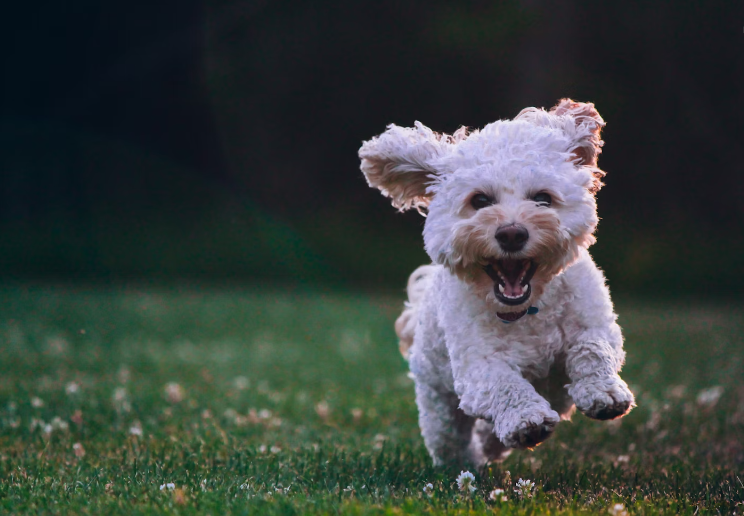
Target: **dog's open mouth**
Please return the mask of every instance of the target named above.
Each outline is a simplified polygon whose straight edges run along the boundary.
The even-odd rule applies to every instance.
[[[498,260],[494,260],[484,267],[485,271],[494,282],[494,293],[498,301],[506,305],[515,306],[525,303],[530,298],[531,292],[530,282],[537,268],[537,263],[529,259],[502,259]]]

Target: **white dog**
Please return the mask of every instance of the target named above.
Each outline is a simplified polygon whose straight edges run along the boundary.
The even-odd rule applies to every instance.
[[[438,134],[416,121],[414,129],[390,125],[383,134],[364,143],[359,152],[361,168],[370,186],[378,188],[401,210],[415,208],[427,213],[423,234],[426,250],[434,263],[415,270],[408,283],[409,304],[395,325],[404,355],[410,350],[410,367],[415,379],[420,426],[427,449],[436,464],[467,461],[480,465],[505,458],[511,448],[532,448],[550,436],[560,419],[568,419],[575,407],[591,418],[605,420],[624,416],[634,405],[634,396],[618,374],[624,361],[623,341],[603,275],[588,253],[597,222],[595,195],[605,173],[596,167],[602,144],[599,134],[604,122],[592,104],[563,99],[552,110],[525,108],[514,120],[498,121],[470,134],[465,127],[450,135]]]

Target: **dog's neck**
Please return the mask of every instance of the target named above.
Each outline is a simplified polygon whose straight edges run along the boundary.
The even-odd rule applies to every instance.
[[[519,312],[499,313],[498,311],[496,314],[501,321],[506,324],[518,321],[526,315],[533,315],[539,312],[538,308],[534,306],[530,306],[529,308],[523,311]]]

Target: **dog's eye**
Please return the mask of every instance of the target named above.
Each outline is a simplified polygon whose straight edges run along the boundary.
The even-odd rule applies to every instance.
[[[550,195],[544,192],[543,192],[536,194],[533,198],[533,200],[539,205],[546,206],[546,207],[551,205],[552,201],[552,199]]]
[[[471,206],[475,209],[478,210],[491,205],[494,204],[494,200],[490,197],[484,194],[480,193],[473,196],[470,201]]]

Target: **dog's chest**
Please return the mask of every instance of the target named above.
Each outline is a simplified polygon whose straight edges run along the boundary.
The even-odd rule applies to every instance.
[[[537,314],[528,315],[513,323],[506,324],[499,320],[493,321],[484,328],[486,336],[484,344],[495,352],[499,353],[502,359],[520,369],[525,377],[532,379],[546,378],[550,369],[565,347],[565,339],[559,323],[560,315],[564,309],[560,306],[555,307],[544,305]]]
[[[475,359],[496,354],[507,363],[519,369],[526,378],[533,380],[547,377],[551,367],[556,361],[560,361],[566,344],[566,337],[563,330],[566,316],[566,293],[561,281],[557,281],[549,286],[538,304],[539,313],[527,315],[514,322],[504,323],[486,303],[469,294],[467,290],[455,288],[449,291],[447,299],[440,306],[440,316],[442,320],[446,339],[459,342],[467,342],[472,352],[468,354]]]

